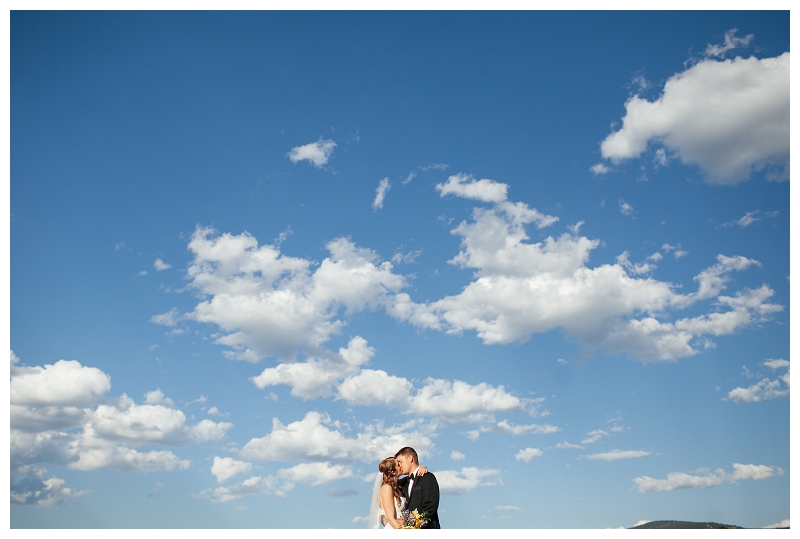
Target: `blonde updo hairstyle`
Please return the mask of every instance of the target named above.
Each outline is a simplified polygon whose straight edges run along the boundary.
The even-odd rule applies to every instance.
[[[391,488],[395,498],[399,500],[402,496],[402,493],[397,483],[397,476],[395,473],[398,467],[398,461],[393,457],[389,457],[382,460],[379,464],[379,470],[383,475],[382,484],[389,484]]]

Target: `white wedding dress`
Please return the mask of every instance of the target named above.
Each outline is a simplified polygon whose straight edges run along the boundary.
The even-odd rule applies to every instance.
[[[395,509],[395,518],[399,520],[405,504],[405,498],[400,498],[400,500],[394,497]],[[382,527],[385,529],[395,529],[387,522],[385,526],[381,522],[381,516],[385,515],[384,509],[379,507],[378,510],[377,522],[378,528]]]
[[[382,482],[382,474],[378,473],[375,480],[370,505],[370,510],[367,522],[370,529],[394,529],[387,523],[385,526],[381,521],[381,517],[385,516],[385,512],[380,506],[379,493]],[[394,498],[396,519],[401,513],[405,505],[405,497],[398,500]]]

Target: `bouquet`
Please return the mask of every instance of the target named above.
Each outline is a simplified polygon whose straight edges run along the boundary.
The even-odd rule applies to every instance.
[[[427,513],[419,513],[416,508],[412,511],[406,510],[402,512],[400,521],[401,523],[401,529],[418,529],[426,527],[429,521],[425,518]]]

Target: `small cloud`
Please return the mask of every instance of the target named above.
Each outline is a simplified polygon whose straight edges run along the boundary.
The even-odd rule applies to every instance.
[[[157,258],[154,263],[154,267],[158,272],[163,271],[168,269],[172,267],[170,264],[166,263],[159,258]]]
[[[434,164],[425,166],[421,166],[420,169],[424,171],[431,170],[446,170],[448,167],[448,165],[443,163],[436,163]]]
[[[526,448],[519,451],[515,456],[516,460],[523,461],[527,463],[542,456],[543,452],[537,448]]]
[[[388,176],[380,181],[378,186],[376,189],[376,195],[374,200],[372,206],[373,211],[377,211],[377,209],[381,209],[387,192],[388,192],[391,186]]]
[[[152,345],[153,346],[148,347],[148,351],[149,350],[151,351],[156,349],[160,346],[156,344]]]
[[[560,449],[584,449],[584,447],[580,445],[576,444],[574,444],[564,441],[566,442],[561,442],[555,445],[554,447]]]
[[[640,73],[637,73],[631,80],[627,87],[633,89],[637,93],[642,93],[651,87],[651,83]]]
[[[210,415],[221,417],[228,415],[227,413],[223,413],[219,411],[219,409],[215,406],[209,409],[207,413]]]
[[[392,262],[397,263],[395,264],[403,263],[407,264],[415,262],[418,257],[422,254],[423,250],[418,250],[416,251],[412,251],[406,254],[399,253],[395,253],[392,258]]]
[[[619,204],[620,212],[624,215],[629,216],[633,214],[634,210],[633,206],[622,199],[619,200]]]
[[[656,165],[663,166],[667,166],[667,158],[665,149],[660,148],[655,152],[654,162]]]
[[[567,363],[567,361],[562,358],[558,358],[557,361],[560,364],[566,365]]]
[[[680,249],[680,243],[677,247],[666,243],[662,245],[661,250],[667,253],[674,251],[673,255],[675,259],[681,258],[689,254],[688,252]]]
[[[179,314],[178,309],[173,307],[170,311],[157,315],[151,316],[150,322],[157,324],[166,326],[171,327],[175,326],[178,322],[180,318]]]
[[[609,433],[603,430],[598,429],[587,433],[587,438],[582,441],[581,440],[581,444],[589,444],[594,443],[600,439],[605,436],[609,436]]]
[[[742,228],[748,227],[752,224],[761,220],[777,217],[780,213],[778,211],[764,212],[760,210],[756,210],[751,212],[747,212],[744,216],[737,220],[719,225],[722,227],[737,225]]]
[[[287,155],[294,164],[305,159],[312,163],[316,168],[321,168],[328,163],[329,159],[332,154],[334,149],[337,145],[331,140],[327,140],[322,137],[316,142],[300,146],[294,147]]]
[[[161,491],[165,486],[165,484],[161,482],[156,482],[154,487],[151,491],[147,496],[148,498],[153,497],[158,495],[159,491]]]
[[[452,460],[457,461],[461,461],[465,460],[465,455],[462,453],[458,451],[452,451],[450,456]]]
[[[747,47],[754,37],[753,33],[741,38],[734,36],[738,32],[738,28],[733,28],[724,34],[724,43],[717,45],[708,44],[705,53],[705,57],[713,57],[711,56],[722,57],[729,50],[741,47]]]
[[[623,451],[617,449],[608,452],[589,455],[582,457],[588,460],[597,460],[614,461],[624,459],[640,458],[651,454],[650,452],[644,451],[629,450]]]
[[[136,277],[140,277],[145,276],[149,273],[145,270],[141,270],[136,276]]]
[[[412,179],[416,177],[416,173],[412,172],[410,172],[406,178],[402,181],[402,184],[405,185],[412,181]]]
[[[201,396],[193,401],[192,400],[189,404],[195,403],[199,403],[202,404],[206,402],[207,402],[208,398],[206,396],[202,395]]]
[[[608,173],[610,169],[604,164],[602,163],[598,163],[594,165],[589,169],[589,170],[594,173],[595,176],[600,175],[604,175]]]
[[[585,221],[580,221],[572,225],[568,225],[568,229],[572,234],[577,236],[579,233],[580,229],[583,224],[585,224]]]
[[[499,518],[502,520],[511,520],[512,518],[511,516],[507,515],[503,515]]]
[[[501,511],[518,511],[522,510],[518,507],[513,505],[507,505],[503,506],[495,506],[494,510]]]

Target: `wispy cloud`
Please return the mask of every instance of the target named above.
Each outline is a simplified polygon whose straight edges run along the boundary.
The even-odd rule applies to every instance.
[[[448,165],[443,163],[434,163],[434,164],[423,166],[419,168],[424,171],[431,170],[446,170],[448,167]]]
[[[388,177],[381,179],[378,186],[376,189],[376,195],[372,204],[373,211],[382,208],[387,193],[391,187],[391,184]]]
[[[646,476],[638,477],[633,480],[637,487],[639,493],[659,492],[693,488],[710,488],[726,483],[734,483],[745,480],[764,480],[779,475],[783,475],[784,471],[779,467],[760,465],[734,463],[734,472],[729,474],[720,468],[713,472],[707,471],[701,471],[690,474],[679,472],[673,472],[668,474],[666,479],[656,479]]]
[[[723,227],[728,227],[736,225],[742,228],[748,227],[752,224],[761,220],[778,217],[779,211],[763,212],[760,210],[756,210],[751,212],[747,212],[744,216],[737,220],[725,223],[718,226]]]
[[[613,461],[625,459],[639,458],[650,455],[651,453],[646,451],[628,450],[623,451],[615,449],[609,452],[599,453],[580,457],[589,460],[598,460]]]

